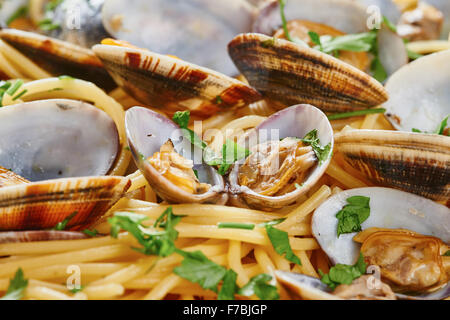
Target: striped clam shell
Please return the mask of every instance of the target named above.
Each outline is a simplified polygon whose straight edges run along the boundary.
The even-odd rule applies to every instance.
[[[131,184],[130,180],[123,177],[107,176],[103,177],[88,177],[59,179],[20,184],[13,186],[0,188],[0,230],[4,231],[23,230],[39,230],[52,228],[72,214],[76,213],[67,225],[66,230],[80,230],[92,224],[105,214],[110,207],[121,198]]]
[[[182,110],[189,110],[191,115],[201,118],[206,118],[221,110],[242,107],[261,99],[260,94],[254,89],[242,82],[215,71],[192,64],[176,58],[155,53],[147,50],[109,45],[95,45],[93,49],[117,83],[127,92],[144,104],[163,109],[169,114]]]
[[[91,50],[74,44],[38,34],[14,29],[4,29],[0,31],[0,38],[26,56],[54,76],[69,75],[73,77],[90,81],[102,88],[109,91],[117,86],[103,66],[101,62]]]
[[[388,94],[380,83],[365,73],[331,56],[309,48],[300,46],[292,42],[280,39],[275,39],[262,34],[251,33],[238,35],[230,42],[228,48],[231,57],[239,69],[247,79],[249,83],[267,98],[288,105],[303,103],[311,104],[325,111],[338,112],[362,109],[381,104],[388,99]]]
[[[450,138],[446,136],[427,134],[379,130],[351,130],[339,133],[335,137],[336,148],[353,167],[360,171],[376,183],[414,193],[435,200],[449,201],[450,193]]]
[[[46,241],[69,240],[85,239],[89,237],[85,233],[72,231],[43,230],[33,230],[31,231],[14,231],[0,232],[0,244],[9,243],[29,242]]]

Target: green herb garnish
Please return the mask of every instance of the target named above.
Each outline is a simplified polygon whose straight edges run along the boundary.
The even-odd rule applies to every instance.
[[[219,292],[218,296],[218,300],[234,300],[235,293],[237,292],[239,288],[238,287],[236,283],[237,275],[238,274],[231,269],[228,269],[224,276],[222,286],[220,291]]]
[[[16,101],[17,100],[27,93],[28,91],[29,90],[25,89],[17,95],[12,99],[12,101]]]
[[[261,223],[256,226],[260,227],[264,227],[265,228],[267,226],[273,226],[279,224],[287,219],[285,218],[281,218],[273,220],[267,222]]]
[[[28,12],[28,6],[21,6],[7,19],[6,24],[8,26],[15,20],[26,16]]]
[[[97,236],[99,232],[96,229],[92,230],[86,229],[82,231],[82,232],[91,237],[95,237]]]
[[[72,77],[67,75],[62,75],[58,77],[58,79],[63,80],[72,80],[76,79]]]
[[[68,291],[71,292],[73,294],[75,294],[83,290],[85,286],[82,285],[78,288],[76,288],[76,287]]]
[[[444,256],[449,256],[450,258],[450,250],[446,251],[443,255]]]
[[[275,228],[271,225],[265,225],[266,231],[269,238],[273,247],[278,254],[282,256],[284,255],[287,260],[296,264],[301,265],[301,260],[294,254],[290,245],[289,240],[288,233],[284,231]]]
[[[416,128],[412,128],[412,132],[420,133],[431,134],[445,135],[444,132],[448,125],[448,119],[450,115],[447,115],[441,122],[437,128],[434,132],[430,132],[422,131]],[[447,136],[449,135],[448,133]]]
[[[327,116],[330,121],[332,120],[336,120],[341,119],[353,117],[366,115],[370,114],[374,114],[385,113],[387,109],[381,108],[376,108],[374,109],[368,109],[355,111],[343,113],[333,114]]]
[[[225,228],[240,229],[253,230],[255,226],[254,224],[248,223],[239,223],[225,222],[221,222],[218,224],[218,228]]]
[[[286,39],[299,45],[309,47],[306,43],[300,39],[291,37],[287,25],[287,21],[284,10],[286,3],[286,1],[284,0],[278,0],[278,1],[280,8],[280,13],[282,21],[282,25],[285,35]]]
[[[28,280],[25,279],[21,268],[19,268],[16,272],[14,278],[10,280],[9,286],[6,292],[5,296],[1,297],[0,300],[19,300],[23,298],[26,289],[28,285]]]
[[[306,144],[311,146],[315,154],[318,159],[320,164],[327,160],[331,155],[331,143],[325,146],[321,146],[319,138],[317,136],[318,132],[317,129],[313,129],[313,130],[306,134],[304,138],[300,140]]]
[[[55,23],[51,18],[45,18],[38,23],[38,27],[43,31],[50,31],[58,29],[61,27],[59,23]]]
[[[225,144],[223,145],[222,152],[222,161],[218,170],[219,174],[224,175],[227,173],[232,164],[239,160],[244,159],[249,156],[250,152],[249,150],[240,146],[232,140],[227,139]]]
[[[280,297],[275,286],[268,284],[268,282],[272,280],[272,276],[265,274],[260,274],[250,279],[248,283],[238,291],[238,294],[245,296],[251,296],[255,294],[257,296],[262,300],[278,300]]]
[[[370,198],[363,196],[353,196],[346,199],[348,204],[343,207],[336,215],[337,220],[338,218],[337,233],[338,238],[342,234],[357,232],[362,231],[361,225],[370,215],[370,205],[369,207]]]
[[[174,241],[178,238],[178,233],[174,227],[180,221],[181,217],[173,214],[172,207],[168,207],[156,221],[153,227],[156,228],[164,228],[164,230],[150,229],[146,227],[141,223],[149,218],[147,216],[139,214],[127,212],[116,212],[114,216],[108,219],[108,222],[111,226],[111,236],[117,238],[121,229],[131,233],[144,248],[133,248],[134,250],[147,255],[155,255],[165,257],[171,254],[175,251]]]
[[[54,228],[54,230],[56,230],[61,231],[66,229],[67,225],[70,221],[71,220],[78,214],[78,211],[74,211],[73,213],[69,215],[62,221],[57,224]]]
[[[319,273],[321,277],[321,281],[327,285],[334,290],[338,285],[343,284],[350,284],[356,279],[366,273],[366,269],[367,265],[364,261],[365,260],[361,252],[359,258],[355,265],[337,264],[331,268],[328,274],[324,274],[319,268]]]
[[[415,52],[408,49],[407,50],[407,54],[409,59],[411,60],[415,60],[419,58],[423,57],[423,55]]]

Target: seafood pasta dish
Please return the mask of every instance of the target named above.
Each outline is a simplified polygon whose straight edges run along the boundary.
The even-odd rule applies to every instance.
[[[450,296],[450,0],[1,0],[0,17],[0,300],[67,300],[449,300]]]

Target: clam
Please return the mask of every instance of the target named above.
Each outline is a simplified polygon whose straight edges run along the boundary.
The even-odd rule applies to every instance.
[[[450,243],[450,209],[445,206],[428,199],[409,193],[389,188],[375,187],[353,189],[341,192],[331,197],[318,207],[314,213],[312,220],[312,232],[322,248],[333,263],[355,264],[362,246],[353,240],[356,233],[342,234],[338,237],[336,231],[338,222],[336,215],[346,203],[346,199],[353,196],[364,196],[370,198],[370,216],[361,225],[363,231],[370,228],[404,229],[424,235],[438,238],[445,243]]]
[[[213,167],[209,166],[203,162],[201,149],[191,144],[183,135],[183,131],[172,121],[157,113],[142,107],[134,107],[126,111],[126,130],[130,149],[137,166],[155,192],[162,198],[171,203],[224,203],[226,199],[224,180]]]
[[[87,103],[64,99],[53,99],[21,103],[0,108],[0,134],[2,138],[0,142],[0,165],[31,181],[37,181],[68,177],[93,176],[98,176],[107,174],[115,163],[119,148],[119,137],[115,123],[105,112]]]
[[[107,176],[105,177],[87,177],[58,179],[18,184],[0,188],[0,230],[4,231],[21,230],[39,230],[53,228],[60,222],[71,217],[66,226],[66,230],[82,230],[95,222],[107,212],[124,194],[131,184],[129,178]],[[25,235],[16,234],[17,240]]]
[[[131,95],[146,105],[162,108],[165,112],[172,114],[180,110],[189,110],[191,115],[202,118],[206,118],[221,110],[242,107],[261,99],[260,93],[242,82],[212,70],[198,66],[170,56],[162,55],[146,50],[135,48],[112,45],[97,45],[93,47],[95,53],[103,62],[105,66],[117,83]]]
[[[386,116],[396,129],[410,132],[413,128],[428,132],[434,132],[440,125],[442,120],[450,114],[450,91],[448,90],[450,81],[450,50],[447,50],[426,56],[416,60],[405,66],[392,75],[386,84],[386,89],[389,94],[389,100],[382,105],[386,108]]]
[[[450,34],[450,2],[446,0],[428,0],[425,2],[434,7],[440,11],[441,11],[444,17],[444,21],[443,26],[441,32],[441,39],[448,39]]]
[[[274,114],[252,131],[244,140],[237,143],[247,147],[251,153],[246,159],[236,163],[229,176],[230,191],[235,201],[243,201],[247,206],[265,210],[271,210],[284,207],[295,202],[317,182],[324,173],[329,163],[333,147],[333,132],[327,117],[318,109],[310,105],[297,105],[285,109]],[[317,156],[311,146],[301,141],[305,136],[315,130],[322,146],[328,146],[329,152],[325,159],[318,160]]]
[[[116,87],[115,83],[104,68],[101,62],[91,50],[67,42],[30,32],[22,31],[14,29],[4,29],[0,31],[0,38],[23,54],[53,75],[57,76],[62,75],[68,75],[96,83],[100,87],[106,90],[110,90]]]
[[[396,23],[401,12],[392,10],[396,6],[389,0],[366,0],[361,2],[348,0],[288,0],[284,11],[286,16],[287,26],[291,36],[301,39],[310,46],[314,45],[309,38],[308,31],[316,32],[320,36],[341,36],[345,34],[355,34],[369,31],[369,29],[380,28],[377,38],[378,44],[378,56],[388,76],[402,66],[408,63],[408,58],[403,41],[397,34],[382,24],[377,17],[381,18],[381,13],[389,16]],[[284,34],[278,1],[272,0],[260,8],[253,27],[253,31],[277,37]],[[369,73],[370,56],[365,52],[340,51],[339,59]],[[379,11],[374,12],[372,8],[367,7],[375,4]]]
[[[450,138],[445,136],[418,133],[380,130],[349,130],[335,134],[335,142],[337,151],[342,154],[347,162],[377,184],[396,188],[436,200],[448,201],[450,194],[450,173],[448,169],[450,164]]]
[[[448,278],[449,264],[444,254],[448,250],[450,241],[450,209],[431,200],[410,193],[388,188],[372,187],[348,190],[337,194],[329,198],[316,209],[312,218],[312,230],[313,234],[333,264],[354,265],[361,251],[367,264],[377,266],[381,273],[381,280],[390,284],[397,293],[404,291],[413,292],[430,292],[441,289],[430,296],[424,295],[420,298],[445,298],[450,294],[448,287]],[[366,220],[361,223],[362,233],[353,232],[337,235],[338,221],[336,215],[347,203],[347,199],[357,196],[369,197],[370,214]],[[408,298],[401,294],[400,298]]]
[[[233,76],[237,74],[236,69],[226,53],[226,44],[238,33],[250,31],[253,18],[254,7],[244,0],[212,1],[206,0],[133,0],[129,1],[115,0],[106,0],[103,6],[102,13],[103,23],[107,31],[115,38],[127,41],[135,45],[158,53],[175,55],[184,60]]]
[[[262,34],[251,33],[238,35],[229,45],[229,54],[239,69],[247,79],[249,83],[266,97],[274,101],[278,101],[285,105],[292,105],[298,103],[308,103],[316,106],[324,111],[339,112],[366,108],[380,104],[387,100],[388,96],[382,85],[365,73],[348,64],[322,52],[281,39],[275,39]]]

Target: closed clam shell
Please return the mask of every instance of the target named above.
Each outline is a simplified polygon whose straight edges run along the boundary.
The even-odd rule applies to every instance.
[[[203,118],[209,117],[219,111],[234,108],[243,107],[261,99],[260,94],[254,89],[242,82],[212,70],[195,65],[173,57],[159,54],[146,50],[126,47],[106,45],[97,45],[92,48],[118,84],[131,95],[144,104],[159,108],[170,114],[180,110],[189,110],[191,115]]]
[[[363,72],[329,55],[310,48],[301,46],[289,41],[281,39],[275,39],[262,34],[251,33],[239,35],[232,40],[228,47],[229,53],[235,63],[251,85],[269,99],[280,102],[287,106],[299,103],[309,103],[325,111],[347,111],[367,108],[385,102],[388,98],[386,91],[380,83]]]
[[[103,66],[101,62],[91,50],[74,44],[35,33],[12,29],[4,29],[0,31],[0,38],[12,46],[54,76],[67,75],[92,82],[106,90],[110,90],[116,87],[115,83]]]
[[[131,184],[129,179],[122,177],[106,176],[108,177],[92,177],[57,179],[0,188],[0,230],[4,231],[21,230],[37,230],[53,228],[69,216],[75,214],[67,225],[67,230],[80,230],[87,227],[96,221],[106,213],[108,209],[121,198]]]
[[[436,200],[448,201],[450,194],[450,138],[445,136],[428,134],[379,130],[350,130],[339,133],[335,136],[336,150],[341,153],[350,165],[364,174],[375,183],[403,190]]]

